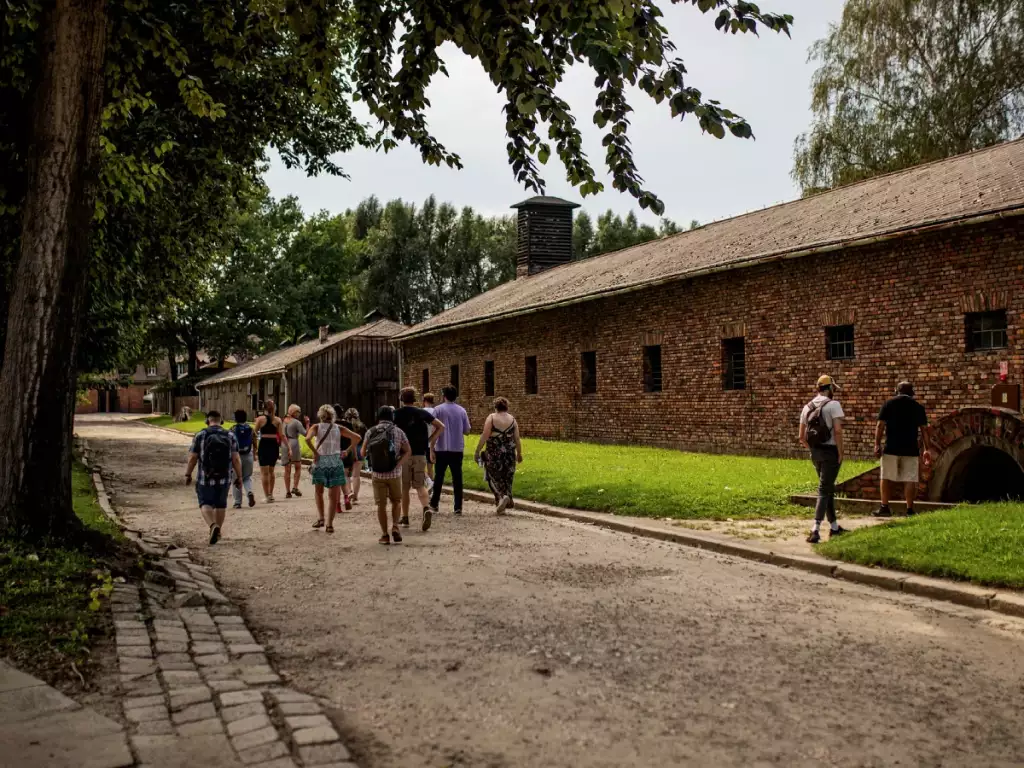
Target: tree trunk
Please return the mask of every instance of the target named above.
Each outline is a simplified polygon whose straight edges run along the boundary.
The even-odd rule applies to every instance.
[[[168,360],[170,368],[170,380],[175,383],[178,379],[178,375],[176,356],[174,352],[168,349]]]
[[[198,346],[191,344],[186,344],[187,356],[188,374],[190,377],[195,376],[198,370]]]
[[[34,541],[45,537],[72,538],[82,530],[73,510],[71,488],[72,436],[76,381],[74,362],[85,302],[90,258],[90,233],[95,203],[98,136],[102,104],[107,21],[107,0],[52,0],[46,5],[40,32],[40,80],[34,96],[32,143],[30,147],[19,256],[8,312],[3,368],[0,372],[0,410],[5,420],[5,439],[0,442],[0,533]]]

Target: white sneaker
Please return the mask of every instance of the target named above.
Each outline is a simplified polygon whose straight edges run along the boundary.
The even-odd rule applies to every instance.
[[[499,502],[497,506],[497,515],[504,515],[506,511],[511,500],[508,496],[504,496]]]
[[[433,481],[428,475],[425,479],[425,488],[428,492],[432,491],[433,485]]]

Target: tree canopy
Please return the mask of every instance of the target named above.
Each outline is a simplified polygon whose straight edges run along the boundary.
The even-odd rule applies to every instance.
[[[796,140],[793,176],[807,194],[994,144],[1024,132],[1024,3],[1015,0],[847,0],[840,23],[832,27],[827,37],[813,45],[811,56],[819,65],[812,82],[813,125]]]

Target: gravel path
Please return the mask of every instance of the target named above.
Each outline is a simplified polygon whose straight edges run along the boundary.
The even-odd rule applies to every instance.
[[[336,702],[334,717],[361,767],[517,766],[890,766],[1019,765],[1024,751],[1024,622],[560,521],[518,514],[499,519],[472,503],[461,520],[443,512],[428,535],[413,527],[401,547],[379,547],[368,494],[331,537],[309,528],[315,514],[307,476],[302,479],[306,497],[229,514],[223,542],[208,549],[193,492],[182,484],[187,439],[108,416],[79,419],[76,432],[88,439],[118,507],[142,531],[170,535],[205,560],[222,587],[242,605],[254,632],[296,687]]]

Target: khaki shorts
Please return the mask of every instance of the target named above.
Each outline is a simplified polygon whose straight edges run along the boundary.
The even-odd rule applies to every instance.
[[[388,501],[395,502],[400,502],[402,498],[402,478],[381,479],[373,478],[372,483],[375,502],[379,505],[386,505]]]
[[[919,483],[919,457],[913,456],[901,456],[885,454],[881,457],[881,477],[882,481]]]
[[[408,461],[403,465],[402,478],[402,488],[404,492],[410,489],[417,490],[425,486],[426,468],[426,456],[410,456]]]

